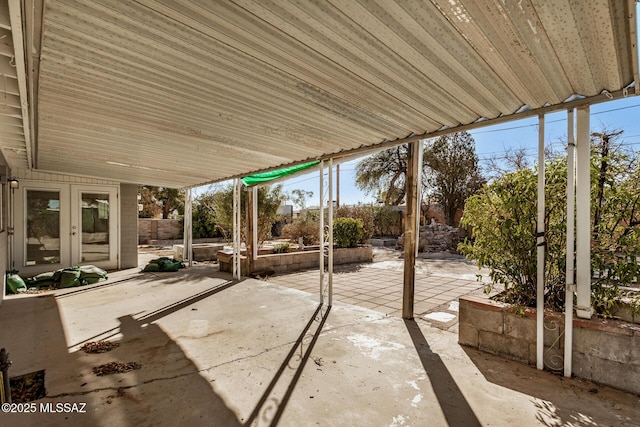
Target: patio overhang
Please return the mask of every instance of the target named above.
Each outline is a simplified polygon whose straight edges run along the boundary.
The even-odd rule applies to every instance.
[[[638,93],[638,73],[635,1],[580,0],[504,2],[496,0],[465,2],[456,0],[284,2],[241,0],[224,2],[149,0],[96,2],[88,0],[28,1],[10,0],[12,20],[0,24],[2,31],[11,31],[13,46],[7,46],[3,71],[7,104],[0,128],[0,147],[11,168],[23,168],[174,187],[189,187],[370,148],[402,143],[434,135],[569,107],[569,103],[592,103]],[[10,9],[0,9],[0,14],[8,18]]]

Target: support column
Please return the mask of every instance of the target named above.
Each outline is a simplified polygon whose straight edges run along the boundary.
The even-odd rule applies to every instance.
[[[259,243],[258,236],[258,205],[259,201],[258,196],[258,187],[254,186],[252,189],[252,196],[253,200],[252,205],[253,216],[252,214],[253,222],[252,230],[253,232],[253,239],[254,245],[252,246],[253,250],[252,251],[252,259],[256,260],[258,256],[258,247]]]
[[[565,306],[565,329],[564,362],[564,377],[571,377],[572,373],[572,346],[573,324],[573,303],[575,287],[574,281],[575,267],[574,269],[575,255],[575,167],[574,109],[568,111],[568,134],[567,157],[567,211],[566,234],[566,283]]]
[[[328,212],[328,266],[327,270],[328,274],[328,304],[330,308],[332,306],[333,286],[332,287],[333,269],[333,219],[333,159],[329,159],[328,190],[329,195],[328,198],[329,203]]]
[[[424,142],[425,141],[421,140],[416,143],[419,145],[418,150],[418,159],[417,163],[418,167],[416,171],[417,200],[416,205],[416,231],[415,248],[416,258],[418,255],[419,250],[420,234],[420,220],[421,216],[422,194],[422,182],[423,178],[422,174],[423,166],[423,152]]]
[[[418,186],[417,173],[422,165],[418,165],[419,157],[419,152],[421,145],[417,142],[413,142],[408,145],[406,188],[406,205],[404,235],[404,269],[402,318],[412,320],[414,316],[414,301],[415,269],[416,247],[417,221],[416,214],[416,206],[418,195]]]
[[[241,244],[240,231],[241,224],[240,189],[240,179],[234,179],[233,188],[233,277],[239,281],[241,277],[241,262],[240,258],[241,254],[240,248]]]
[[[576,168],[576,258],[577,300],[576,313],[578,317],[588,319],[592,317],[591,296],[591,268],[590,264],[591,252],[591,236],[590,183],[590,111],[588,105],[577,109],[576,125],[577,129]]]
[[[246,255],[248,267],[248,275],[253,271],[254,258],[252,253],[257,246],[257,239],[254,239],[256,229],[255,228],[254,219],[255,221],[253,205],[255,204],[253,187],[246,192],[245,206],[246,228],[245,232],[246,238]]]
[[[183,260],[188,261],[188,265],[190,268],[193,264],[192,235],[192,188],[185,189],[185,201],[183,229]]]
[[[542,370],[544,366],[544,285],[545,261],[545,229],[544,225],[545,215],[545,195],[544,191],[545,187],[544,140],[544,115],[539,115],[539,130],[538,159],[537,218],[537,232],[536,236],[537,252],[537,277],[536,281],[537,285],[536,299],[537,321],[536,356],[536,361],[537,369]]]
[[[320,283],[319,290],[320,304],[324,303],[323,298],[324,274],[324,172],[323,161],[320,161],[319,166],[319,237],[319,279]]]

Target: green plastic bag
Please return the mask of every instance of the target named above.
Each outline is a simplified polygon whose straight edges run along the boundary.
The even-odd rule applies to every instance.
[[[45,272],[25,279],[25,284],[30,288],[35,287],[39,289],[42,288],[53,287],[57,284],[54,278],[55,272]]]
[[[80,276],[80,271],[76,269],[63,269],[60,275],[60,287],[61,289],[79,286],[81,285]]]
[[[147,264],[143,270],[145,272],[175,272],[180,269],[185,267],[183,263],[168,257],[160,257],[152,260]]]
[[[97,283],[101,279],[107,279],[107,272],[101,268],[91,265],[79,266],[80,274],[80,282],[84,285],[93,284]]]
[[[17,273],[17,271],[14,270],[7,272],[6,279],[6,290],[7,294],[13,294],[23,292],[27,290],[27,286],[21,277]]]

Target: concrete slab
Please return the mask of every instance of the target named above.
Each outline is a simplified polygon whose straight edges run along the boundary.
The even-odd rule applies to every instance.
[[[640,425],[640,397],[568,379],[459,347],[456,334],[435,328],[420,320],[406,321],[367,309],[337,302],[330,310],[318,304],[319,296],[253,279],[236,282],[208,267],[197,267],[171,274],[130,275],[118,282],[71,293],[10,297],[0,306],[0,344],[8,349],[14,362],[11,376],[45,368],[47,397],[35,403],[86,402],[85,413],[46,413],[20,414],[0,414],[0,425],[154,426],[197,425],[236,426],[245,425],[320,426],[571,425]],[[98,377],[91,368],[111,361],[139,362],[142,368],[131,372]],[[100,339],[116,340],[120,346],[106,354],[86,354],[78,349],[83,343]]]

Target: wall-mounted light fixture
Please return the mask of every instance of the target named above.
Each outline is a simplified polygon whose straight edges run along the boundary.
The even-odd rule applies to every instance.
[[[12,189],[18,189],[19,187],[19,180],[16,178],[10,178],[8,179],[9,187]]]

